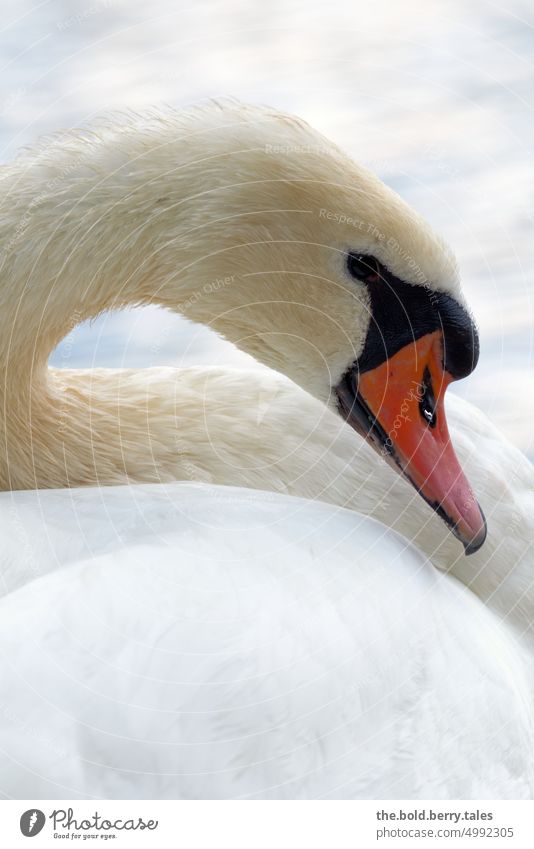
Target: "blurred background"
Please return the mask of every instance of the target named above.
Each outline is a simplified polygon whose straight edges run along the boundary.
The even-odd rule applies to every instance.
[[[482,360],[473,376],[453,388],[482,408],[506,435],[534,459],[533,261],[534,257],[534,4],[529,0],[506,0],[505,5],[487,2],[388,0],[279,0],[178,3],[166,0],[52,0],[3,0],[0,159],[4,161],[40,134],[84,122],[103,110],[164,102],[178,106],[226,94],[296,112],[375,171],[417,209],[448,239],[459,259],[466,293],[481,328]],[[111,314],[75,329],[56,351],[51,362],[60,367],[172,365],[249,360],[207,331],[154,308]]]

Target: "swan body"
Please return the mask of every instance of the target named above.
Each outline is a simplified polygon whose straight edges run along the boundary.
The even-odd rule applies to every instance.
[[[441,511],[472,556],[402,476],[409,461],[373,452],[361,433],[376,441],[378,430],[352,421],[346,391],[356,391],[355,364],[362,364],[361,382],[383,375],[385,389],[398,386],[396,363],[412,345],[384,307],[383,290],[417,305],[408,316],[417,373],[395,403],[413,405],[399,427],[382,428],[385,443],[402,442],[412,426],[420,428],[421,444],[450,450],[442,403],[447,383],[475,367],[478,345],[450,249],[396,195],[302,122],[269,110],[228,103],[185,112],[131,114],[102,120],[91,130],[53,136],[3,168],[0,219],[0,366],[0,490],[0,526],[4,541],[0,627],[2,791],[7,795],[41,797],[391,797],[532,797],[532,554],[534,489],[532,468],[471,405],[449,397],[447,408],[457,453],[483,503],[490,527],[485,544],[474,497],[441,460],[442,482],[457,519]],[[208,325],[274,371],[219,368],[122,370],[48,369],[49,353],[73,326],[108,309],[154,302]],[[361,267],[370,256],[377,274],[351,278],[347,258]],[[433,325],[435,314],[452,318],[453,335]],[[386,356],[376,346],[377,312],[381,317]],[[369,413],[370,395],[353,397]],[[418,311],[431,325],[416,329]]]
[[[151,417],[168,425],[160,443],[147,446],[147,468],[166,449],[173,453],[174,473],[159,473],[167,484],[176,479],[213,486],[224,485],[265,489],[351,509],[359,514],[371,516],[413,542],[437,568],[453,574],[506,621],[521,639],[530,640],[534,594],[532,567],[534,531],[534,469],[521,452],[508,442],[479,409],[455,395],[448,396],[447,409],[457,453],[476,490],[483,492],[490,533],[483,548],[466,560],[460,544],[405,480],[383,462],[382,458],[332,411],[284,377],[269,370],[251,371],[221,367],[195,367],[183,369],[160,368],[118,372],[117,397],[121,398],[121,387],[126,387],[126,396],[132,401],[130,375],[137,386],[144,384],[144,391],[133,398],[137,414],[151,423]],[[10,563],[8,589],[15,589],[27,573],[25,558],[21,561],[18,535],[7,528],[3,536],[4,564]],[[50,519],[58,538],[72,541],[72,521],[65,521],[63,532],[55,515]],[[38,561],[47,537],[33,538],[31,561]],[[173,430],[175,398],[179,400],[183,412],[178,433]],[[131,483],[127,477],[119,474],[116,483]],[[169,416],[161,415],[163,404],[167,403]],[[110,386],[110,377],[103,368],[103,378]],[[94,489],[94,499],[101,500],[100,490]],[[46,508],[46,493],[38,501]]]
[[[0,599],[0,703],[0,786],[7,796],[23,798],[531,798],[534,780],[532,718],[526,673],[502,624],[455,578],[439,573],[404,539],[373,520],[339,508],[282,495],[198,484],[140,486],[3,494],[0,499],[1,528],[21,545],[23,530],[31,579]],[[13,571],[5,579],[6,589],[21,580]]]

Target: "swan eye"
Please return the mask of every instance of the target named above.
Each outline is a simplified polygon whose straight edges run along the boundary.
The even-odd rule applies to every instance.
[[[349,272],[353,278],[366,283],[375,282],[380,279],[380,264],[375,257],[368,255],[350,252],[347,259],[347,266]]]

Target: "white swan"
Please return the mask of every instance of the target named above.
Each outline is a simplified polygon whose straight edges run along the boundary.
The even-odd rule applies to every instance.
[[[0,600],[0,791],[13,798],[221,798],[234,797],[279,798],[531,798],[534,788],[534,737],[528,683],[520,657],[497,617],[454,578],[440,573],[402,539],[373,520],[333,506],[250,490],[177,484],[3,494],[0,498],[0,529],[16,565],[23,559],[34,580]]]
[[[266,529],[242,533],[272,508],[278,524],[289,505],[299,505],[282,538],[281,552],[299,538],[298,560],[321,589],[327,575],[352,561],[350,584],[357,612],[351,624],[337,602],[319,602],[304,651],[314,657],[333,617],[341,617],[355,685],[353,700],[373,703],[375,685],[388,693],[382,716],[353,724],[349,759],[334,755],[347,749],[349,737],[337,737],[333,751],[321,762],[325,731],[352,711],[346,690],[320,724],[301,724],[310,770],[287,754],[292,699],[277,695],[277,678],[269,676],[263,698],[279,700],[270,728],[282,728],[279,752],[260,775],[226,780],[236,764],[255,763],[253,751],[227,743],[214,779],[196,784],[191,777],[206,754],[186,759],[183,779],[156,757],[150,724],[133,720],[133,736],[151,738],[144,761],[128,736],[134,766],[94,758],[104,742],[89,732],[82,747],[51,759],[33,754],[32,736],[47,737],[39,720],[47,673],[40,676],[37,700],[27,695],[33,655],[19,650],[19,672],[4,677],[23,730],[6,708],[3,748],[14,780],[3,791],[15,796],[31,772],[37,776],[29,795],[136,795],[124,776],[135,775],[142,795],[277,795],[335,795],[528,796],[532,792],[530,704],[523,660],[498,623],[503,614],[522,632],[533,609],[527,555],[532,527],[529,511],[514,511],[511,484],[489,460],[473,464],[470,437],[491,441],[494,432],[464,404],[454,404],[459,452],[480,488],[491,529],[484,547],[484,521],[449,444],[442,395],[451,378],[467,374],[477,361],[477,335],[463,303],[454,260],[444,245],[399,198],[299,121],[261,109],[228,104],[189,112],[128,116],[99,124],[93,133],[58,135],[4,169],[3,179],[1,315],[5,328],[0,345],[4,378],[0,479],[5,489],[184,480],[199,480],[286,492],[372,514],[416,542],[436,564],[451,570],[482,597],[494,615],[447,577],[437,578],[395,535],[328,507],[281,499],[266,508],[264,495],[239,510],[240,542],[223,537],[230,561],[275,551]],[[15,548],[4,556],[3,645],[20,637],[29,621],[37,644],[51,633],[49,616],[36,617],[36,607],[66,587],[70,602],[59,601],[60,616],[76,598],[96,599],[103,588],[93,559],[124,583],[128,561],[133,589],[144,593],[144,566],[131,570],[132,560],[160,557],[161,582],[176,571],[178,586],[190,580],[194,549],[204,546],[206,563],[225,563],[225,547],[197,527],[216,497],[215,520],[221,525],[229,516],[229,491],[198,491],[176,483],[158,496],[158,487],[3,495],[3,521]],[[155,302],[210,325],[263,362],[289,375],[302,389],[277,375],[214,369],[72,372],[47,370],[48,354],[75,322],[126,303]],[[484,756],[478,771],[455,759],[440,770],[436,746],[440,721],[464,730]],[[44,727],[77,736],[91,722],[79,702],[63,708],[52,697]],[[468,560],[443,523],[383,460],[393,460],[436,507],[473,555]],[[441,675],[447,651],[434,645],[443,641],[457,672],[456,684],[464,693],[470,675],[478,682],[461,708]],[[402,579],[387,608],[388,584],[403,572],[413,591],[416,634],[408,635]],[[94,646],[99,662],[88,665],[113,704],[131,701],[136,688],[119,693],[100,671],[109,660]],[[352,536],[350,542],[324,535],[320,557],[307,538],[314,521]],[[376,645],[377,681],[353,655],[358,645]],[[532,499],[532,474],[519,465],[513,485],[517,495]],[[246,722],[234,714],[236,738],[262,733],[252,714]],[[72,505],[81,533],[76,544],[59,526]],[[251,586],[263,587],[270,578],[266,560],[253,562]],[[138,541],[136,498],[155,527]],[[205,684],[224,677],[225,663],[198,667]],[[187,634],[188,651],[198,652],[206,633],[199,625]],[[154,639],[166,641],[160,631],[149,632],[143,664],[155,663]],[[393,644],[402,648],[398,679],[385,660]],[[131,615],[128,602],[112,607],[120,632]],[[83,643],[95,632],[91,617],[76,615]],[[266,671],[260,649],[247,658],[254,677]],[[171,537],[165,557],[157,547],[158,520]],[[382,453],[374,455],[342,418],[348,418]],[[366,565],[372,548],[377,582],[367,591]],[[271,600],[275,616],[293,603],[291,593]],[[106,515],[124,542],[118,546],[103,531]],[[167,692],[175,710],[186,711],[187,695]],[[422,679],[405,703],[402,689],[416,672]],[[121,717],[99,705],[95,710],[97,724]],[[378,613],[374,626],[362,614],[364,597]],[[188,520],[172,537],[177,504]],[[259,623],[244,639],[256,647],[264,626]],[[190,731],[178,722],[173,726],[177,746]],[[232,669],[229,688],[220,691],[223,707],[236,686]],[[213,609],[196,594],[193,604],[212,617]],[[395,736],[376,743],[385,722]],[[325,649],[324,666],[330,669],[336,649]],[[232,741],[223,723],[213,739]],[[165,693],[158,694],[153,707],[165,711]],[[504,527],[510,535],[506,558],[502,552]],[[159,779],[146,779],[150,758]],[[404,750],[412,761],[394,767]],[[413,729],[418,720],[426,724],[422,736]],[[69,572],[44,573],[70,563]],[[122,745],[106,754],[121,759]],[[17,584],[44,575],[15,592]],[[505,448],[516,467],[520,456]],[[367,741],[367,760],[357,760]],[[258,745],[264,754],[272,735]],[[394,633],[384,626],[393,615]],[[77,698],[67,686],[61,696]]]
[[[393,192],[300,121],[265,109],[230,105],[183,112],[116,119],[86,133],[61,135],[6,167],[3,177],[3,211],[0,232],[4,246],[0,303],[5,331],[0,347],[3,403],[0,484],[11,489],[175,480],[191,476],[190,466],[202,465],[203,446],[181,436],[193,416],[198,421],[203,377],[193,374],[194,412],[186,405],[189,395],[180,373],[48,371],[48,356],[70,327],[107,309],[135,303],[158,303],[211,326],[269,366],[283,372],[319,400],[336,409],[377,446],[384,458],[397,465],[442,515],[471,552],[481,546],[485,536],[484,520],[449,442],[443,407],[443,393],[452,379],[469,374],[478,358],[478,339],[471,317],[463,305],[456,265],[448,249]],[[241,455],[255,456],[248,432],[243,437],[234,418],[242,389],[234,383],[223,390],[222,401],[232,396],[232,432],[229,440]],[[222,456],[223,468],[209,469],[221,483],[255,485]],[[280,482],[265,468],[259,477],[262,484],[278,490]]]

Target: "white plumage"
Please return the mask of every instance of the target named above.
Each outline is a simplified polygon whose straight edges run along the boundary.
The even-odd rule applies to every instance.
[[[530,624],[534,610],[531,543],[534,532],[533,469],[471,405],[449,398],[452,438],[489,520],[486,545],[469,559],[436,514],[337,416],[333,387],[362,349],[371,320],[367,290],[347,278],[347,249],[369,252],[409,283],[462,298],[457,269],[449,250],[399,198],[300,121],[263,109],[228,104],[195,111],[109,118],[89,133],[58,135],[4,168],[0,302],[1,489],[0,508],[2,598],[0,602],[0,791],[12,797],[356,797],[531,798],[534,786]],[[210,325],[267,365],[288,374],[300,387],[275,372],[222,369],[47,370],[47,357],[74,324],[112,307],[154,302]]]
[[[179,483],[161,486],[5,494],[0,500],[3,530],[22,541],[22,529],[44,575],[7,594],[0,603],[1,693],[0,772],[3,792],[17,798],[136,797],[189,798],[265,797],[530,798],[534,781],[532,719],[524,668],[497,617],[455,579],[439,573],[402,538],[371,519],[332,506],[251,491]]]

